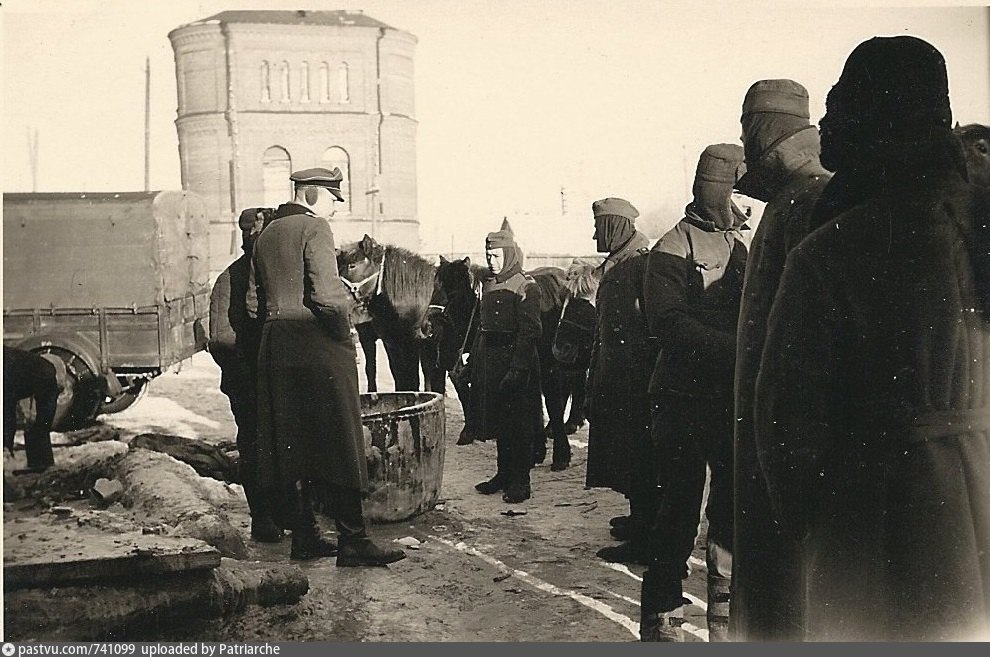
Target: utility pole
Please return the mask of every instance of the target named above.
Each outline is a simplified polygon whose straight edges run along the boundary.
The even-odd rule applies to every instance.
[[[37,192],[38,168],[38,128],[28,127],[27,132],[29,156],[29,162],[32,180],[32,192]]]
[[[377,176],[373,176],[371,185],[366,192],[366,196],[371,196],[371,237],[379,241],[378,231],[377,206],[378,203],[377,196],[381,190],[379,188]]]
[[[150,191],[150,84],[151,80],[150,69],[150,57],[146,55],[145,78],[145,131],[144,154],[144,191]]]
[[[567,208],[565,191],[565,187],[562,185],[560,189],[561,203],[561,216],[565,216],[567,213]]]

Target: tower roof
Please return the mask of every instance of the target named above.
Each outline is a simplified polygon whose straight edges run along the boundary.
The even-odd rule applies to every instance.
[[[198,24],[211,22],[232,23],[267,24],[349,26],[395,29],[390,26],[366,15],[361,10],[338,10],[324,11],[302,10],[232,10],[225,11],[193,23]]]

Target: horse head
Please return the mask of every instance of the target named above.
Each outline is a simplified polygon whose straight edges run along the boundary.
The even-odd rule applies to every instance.
[[[984,187],[990,187],[990,127],[978,124],[972,124],[961,126],[957,125],[953,132],[962,144],[966,161],[967,172],[970,182],[976,185]]]
[[[472,274],[470,258],[450,260],[441,255],[436,274],[428,319],[431,332],[438,344],[438,365],[448,371],[454,367],[470,322],[476,300],[474,281]]]
[[[338,272],[340,277],[354,298],[358,301],[366,304],[379,287],[379,280],[385,252],[385,246],[378,243],[372,237],[365,235],[359,242],[343,246],[338,251],[337,258]]]

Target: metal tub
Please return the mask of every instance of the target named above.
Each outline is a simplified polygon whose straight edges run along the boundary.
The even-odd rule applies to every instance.
[[[365,516],[373,522],[391,522],[404,520],[432,509],[437,501],[442,483],[445,448],[445,410],[443,397],[436,393],[426,392],[363,393],[361,397],[363,429],[365,437],[369,479],[369,496],[364,503]]]

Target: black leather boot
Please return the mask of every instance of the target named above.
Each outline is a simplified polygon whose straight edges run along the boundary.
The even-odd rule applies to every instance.
[[[460,446],[472,444],[476,440],[473,434],[466,425],[460,432],[458,440],[455,444]]]
[[[337,555],[336,567],[381,567],[405,559],[407,555],[400,549],[388,549],[378,546],[369,537],[343,539]]]
[[[314,532],[303,531],[301,532],[293,532],[290,555],[290,559],[295,560],[310,560],[335,556],[338,554],[338,546],[333,542],[325,539]]]
[[[615,563],[621,563],[647,565],[652,561],[644,544],[638,541],[631,541],[615,546],[610,546],[602,548],[597,551],[596,555],[603,560]]]
[[[499,473],[490,479],[475,485],[475,489],[480,493],[486,495],[491,495],[503,490],[505,487],[504,481],[505,477]]]
[[[273,543],[280,542],[284,536],[283,530],[278,527],[270,517],[252,517],[251,530],[251,538],[256,541],[266,543]]]

